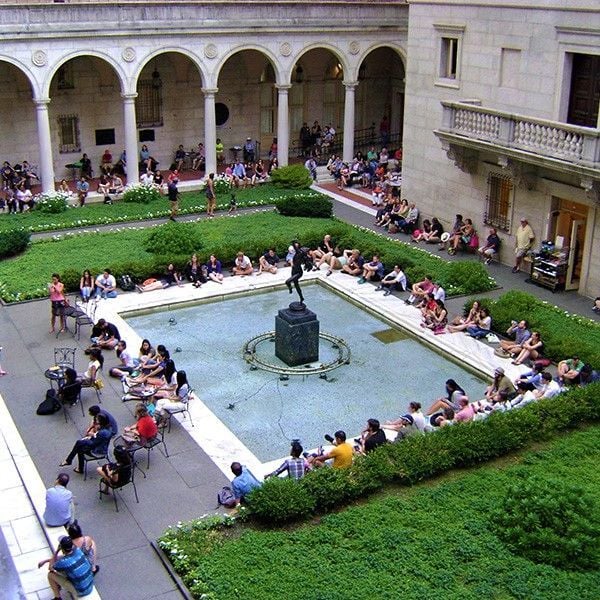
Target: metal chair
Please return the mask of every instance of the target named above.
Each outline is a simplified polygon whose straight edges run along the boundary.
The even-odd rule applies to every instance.
[[[81,407],[82,417],[85,417],[84,410],[81,398],[81,384],[80,380],[64,386],[60,388],[58,397],[62,405],[66,423],[68,420],[68,409],[78,403]]]
[[[87,381],[82,383],[82,388],[89,388],[94,389],[97,399],[98,403],[102,404],[102,389],[104,388],[104,384],[103,380],[99,376],[98,372],[102,369],[98,369],[92,381],[88,382]]]
[[[69,367],[75,370],[75,355],[77,348],[69,347],[54,347],[54,365],[60,367],[65,368]]]
[[[98,461],[103,460],[108,460],[108,450],[102,453],[96,453],[92,452],[83,454],[84,469],[83,470],[84,477],[84,481],[87,480],[87,466],[88,462]]]
[[[147,470],[150,466],[150,453],[153,448],[161,444],[163,445],[165,457],[169,457],[167,448],[164,437],[165,435],[166,424],[164,422],[158,426],[158,431],[155,437],[142,444],[140,442],[133,445],[128,445],[128,450],[132,457],[133,462],[136,463],[135,457],[135,453],[143,449],[147,450]],[[146,474],[142,472],[145,478]]]
[[[77,305],[76,312],[71,315],[75,320],[75,330],[73,336],[77,335],[77,339],[80,340],[81,327],[86,325],[93,326],[95,323],[95,315],[97,307],[97,299],[91,299],[86,305],[82,304]]]
[[[164,417],[168,424],[167,434],[171,432],[171,422],[173,415],[178,414],[183,414],[185,419],[186,413],[189,418],[191,426],[194,427],[194,424],[191,415],[189,411],[189,403],[193,397],[194,390],[191,388],[185,398],[181,401],[185,406],[184,408],[180,408],[169,410],[165,409],[165,413]]]
[[[129,470],[129,477],[122,477],[123,480],[118,482],[107,481],[102,479],[99,482],[99,499],[102,500],[103,493],[102,492],[102,486],[105,485],[114,492],[112,493],[116,511],[119,512],[116,492],[121,491],[126,486],[130,484],[133,486],[136,502],[139,503],[139,499],[136,486],[134,479],[135,473],[135,463],[132,459],[131,465],[122,465],[116,470],[120,471]]]

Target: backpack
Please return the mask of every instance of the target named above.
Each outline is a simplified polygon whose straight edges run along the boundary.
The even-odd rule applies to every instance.
[[[231,488],[227,486],[225,486],[218,492],[217,497],[218,504],[226,507],[227,508],[233,508],[237,505],[235,497]]]
[[[45,399],[41,402],[36,411],[36,414],[44,416],[53,414],[61,410],[62,406],[58,398],[58,392],[54,389],[48,389],[46,393]]]
[[[123,274],[119,279],[119,287],[124,291],[132,291],[135,289],[135,285],[130,275],[126,274]]]

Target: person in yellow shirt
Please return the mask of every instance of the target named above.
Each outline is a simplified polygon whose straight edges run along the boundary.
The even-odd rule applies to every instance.
[[[351,445],[346,442],[346,435],[344,431],[339,430],[334,433],[334,447],[329,452],[314,458],[314,462],[315,466],[322,466],[324,462],[331,459],[333,460],[332,467],[335,468],[346,468],[351,466],[353,457],[353,449]]]
[[[224,161],[224,145],[219,137],[218,139],[217,137],[216,144],[216,156],[218,164],[222,164]]]
[[[516,232],[515,239],[516,243],[515,248],[515,265],[512,270],[513,274],[520,270],[522,259],[532,247],[535,235],[527,220],[523,218],[520,222],[520,225]]]

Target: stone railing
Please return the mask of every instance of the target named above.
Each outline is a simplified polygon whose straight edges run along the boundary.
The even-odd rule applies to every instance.
[[[522,116],[486,108],[465,102],[459,103],[442,102],[443,110],[443,124],[441,129],[446,132],[488,142],[496,145],[534,153],[540,156],[588,165],[600,165],[600,130],[551,121]]]

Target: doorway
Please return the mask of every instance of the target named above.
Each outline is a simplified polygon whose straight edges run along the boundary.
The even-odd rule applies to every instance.
[[[588,209],[586,205],[562,198],[553,198],[553,210],[550,224],[549,239],[556,243],[557,249],[562,244],[563,249],[569,249],[566,281],[565,290],[579,290],[583,263],[586,229],[588,214]]]

